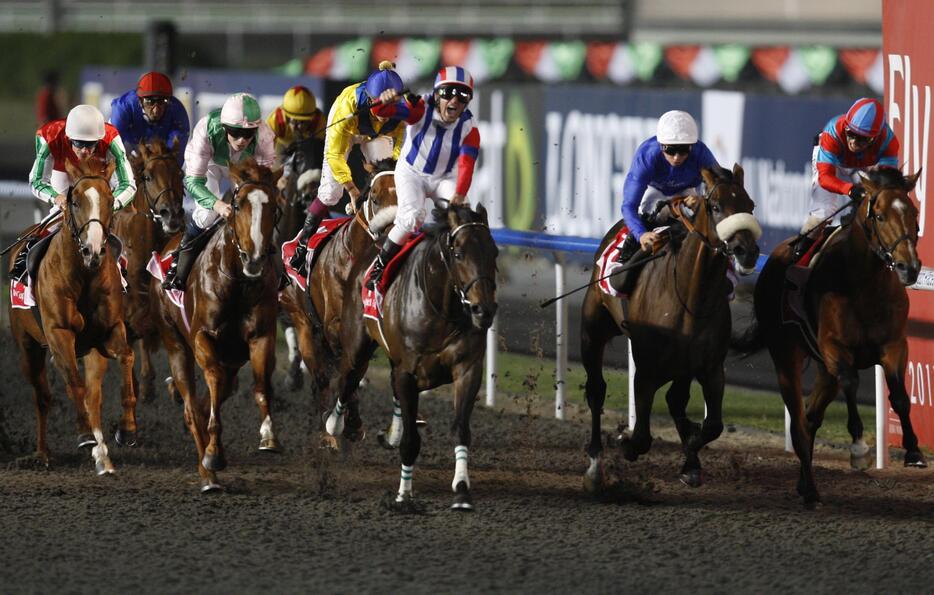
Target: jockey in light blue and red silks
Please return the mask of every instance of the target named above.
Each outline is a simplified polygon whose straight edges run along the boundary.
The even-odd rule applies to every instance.
[[[372,289],[381,277],[384,267],[426,219],[434,200],[447,200],[452,204],[462,204],[466,202],[480,145],[480,135],[473,114],[466,108],[472,98],[474,85],[472,76],[462,67],[450,66],[441,69],[436,76],[432,93],[416,98],[409,95],[404,101],[388,102],[376,109],[379,116],[403,119],[408,124],[405,139],[395,171],[395,179],[398,207],[394,223],[368,279],[367,286]]]
[[[885,114],[880,101],[870,98],[861,98],[855,102],[847,112],[831,119],[820,134],[812,155],[813,172],[809,215],[802,228],[805,234],[851,200],[858,201],[865,193],[858,174],[874,166],[898,168],[899,141],[892,130],[885,122]],[[841,217],[845,219],[852,209],[844,209],[832,218],[830,225],[840,225]]]

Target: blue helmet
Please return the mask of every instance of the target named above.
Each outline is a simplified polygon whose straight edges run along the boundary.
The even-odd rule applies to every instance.
[[[370,74],[365,83],[365,89],[368,96],[375,99],[385,90],[392,89],[401,92],[404,87],[401,77],[392,69],[394,66],[390,61],[382,61],[379,65],[379,69]]]

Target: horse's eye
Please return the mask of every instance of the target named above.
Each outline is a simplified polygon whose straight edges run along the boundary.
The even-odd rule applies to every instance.
[[[715,205],[712,205],[712,212],[718,214],[721,212],[721,208],[717,204],[713,204]]]
[[[143,179],[145,182],[149,182],[152,181],[152,177],[150,175],[146,174],[144,174]]]
[[[464,255],[463,252],[455,251],[453,254],[454,258],[458,260],[462,260],[464,259]]]
[[[876,220],[881,223],[882,222],[884,221],[884,215],[880,213],[878,214],[876,214]]]

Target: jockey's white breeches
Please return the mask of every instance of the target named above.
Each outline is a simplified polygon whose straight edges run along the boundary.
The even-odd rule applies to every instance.
[[[805,223],[804,227],[808,229],[830,215],[835,211],[849,202],[849,196],[833,193],[820,186],[818,176],[818,171],[816,166],[819,146],[815,146],[812,155],[812,167],[811,198],[808,217]],[[860,182],[859,173],[862,169],[857,168],[850,168],[836,167],[836,176],[842,180],[848,180],[856,183]],[[841,224],[841,217],[845,217],[851,212],[852,208],[847,208],[836,214],[829,224],[837,226]]]
[[[386,136],[378,136],[370,140],[362,136],[354,139],[354,144],[360,144],[365,160],[370,163],[376,163],[381,160],[392,157],[393,145],[393,138]],[[341,200],[344,190],[344,186],[336,181],[327,159],[324,159],[317,197],[322,203],[330,207],[335,205]],[[327,155],[329,140],[326,136],[324,154]],[[344,157],[345,163],[353,145],[345,152]]]
[[[436,200],[449,200],[456,192],[456,179],[454,171],[445,176],[431,175],[416,171],[405,160],[400,160],[397,164],[395,171],[395,182],[398,207],[394,222],[396,228],[407,233],[413,233],[428,219]]]

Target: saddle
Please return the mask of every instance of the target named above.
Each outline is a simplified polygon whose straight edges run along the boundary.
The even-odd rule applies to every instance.
[[[338,230],[351,221],[353,217],[339,217],[322,220],[316,232],[308,238],[306,257],[306,270],[312,271],[318,256],[324,246]],[[301,231],[296,237],[282,244],[280,253],[286,275],[304,291],[306,290],[306,280],[291,266],[290,261],[298,246]]]
[[[369,290],[363,282],[361,292],[364,309],[364,317],[378,320],[382,318],[382,301],[383,297],[404,263],[417,245],[427,236],[423,233],[419,233],[407,241],[399,251],[385,266],[382,277],[374,290]],[[376,257],[363,275],[363,279],[369,278],[372,269],[376,262]]]

